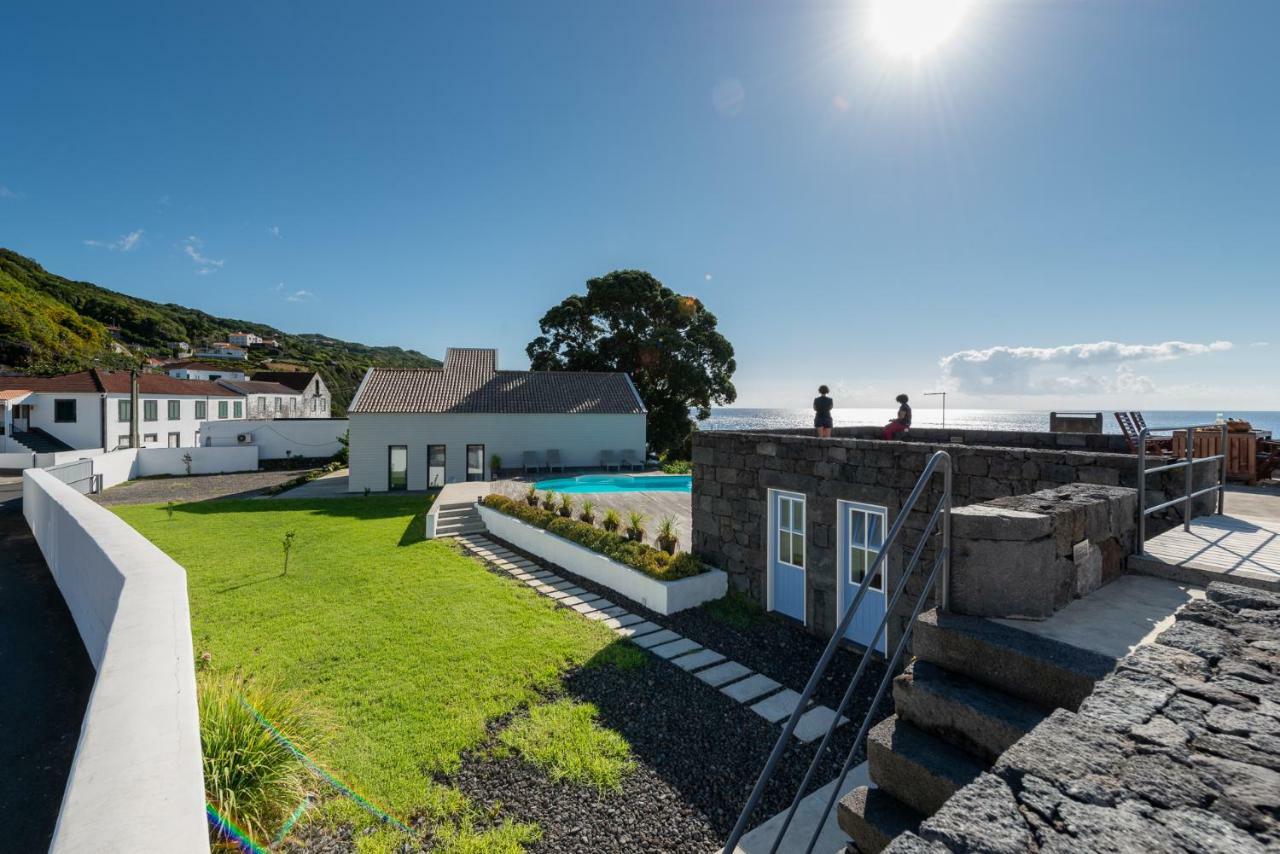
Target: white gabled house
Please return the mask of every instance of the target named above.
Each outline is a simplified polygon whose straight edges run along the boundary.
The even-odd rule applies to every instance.
[[[492,455],[500,455],[504,469],[519,470],[526,450],[544,458],[548,450],[557,450],[565,468],[598,468],[603,451],[618,455],[624,450],[643,461],[646,448],[646,410],[629,376],[624,373],[567,372],[498,370],[496,349],[450,348],[441,369],[369,369],[348,408],[350,436],[350,491],[420,490],[459,481],[489,479]]]
[[[130,372],[93,370],[51,377],[0,376],[0,423],[3,427],[4,452],[112,449],[129,446],[132,403]],[[244,397],[216,383],[178,379],[163,374],[142,373],[138,375],[139,408],[138,427],[140,447],[191,447],[199,445],[200,426],[207,420],[244,419],[245,411]]]
[[[211,381],[222,379],[240,381],[247,379],[247,375],[243,367],[229,362],[220,363],[209,361],[190,360],[181,362],[171,362],[166,367],[167,375],[180,379],[189,379]]]

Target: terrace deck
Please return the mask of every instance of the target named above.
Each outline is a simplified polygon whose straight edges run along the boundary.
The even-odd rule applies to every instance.
[[[1179,525],[1147,541],[1145,558],[1131,557],[1129,563],[1131,571],[1203,585],[1213,581],[1224,581],[1280,592],[1280,520],[1216,514],[1193,519],[1189,532]]]

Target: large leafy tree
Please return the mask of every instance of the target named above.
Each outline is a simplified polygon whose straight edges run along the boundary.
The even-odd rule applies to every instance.
[[[630,374],[648,410],[648,442],[653,449],[670,454],[685,455],[695,426],[691,412],[700,420],[710,416],[710,406],[732,403],[737,397],[731,379],[736,367],[732,345],[717,330],[717,319],[694,297],[677,294],[644,270],[621,270],[588,281],[586,294],[573,294],[549,310],[540,321],[541,334],[525,348],[534,370],[619,371]]]

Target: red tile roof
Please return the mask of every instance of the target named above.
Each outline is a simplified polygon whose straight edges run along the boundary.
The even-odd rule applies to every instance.
[[[35,392],[94,393],[128,394],[130,390],[130,373],[125,371],[94,370],[49,377],[11,376],[0,376],[0,389],[28,389]],[[212,382],[178,379],[164,374],[148,373],[138,373],[139,393],[154,395],[237,397],[237,393]]]
[[[643,414],[645,408],[626,373],[535,371],[502,371],[496,369],[496,351],[487,349],[451,348],[447,352],[444,367],[428,369],[372,369],[361,384],[350,410],[357,413],[475,413],[505,414]]]

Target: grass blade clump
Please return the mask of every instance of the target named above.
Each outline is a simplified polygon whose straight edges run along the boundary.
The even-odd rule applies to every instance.
[[[621,735],[597,724],[597,710],[593,705],[563,699],[531,708],[527,717],[518,718],[498,737],[501,743],[544,771],[554,780],[591,786],[601,791],[618,790],[624,777],[636,767],[629,746]]]

